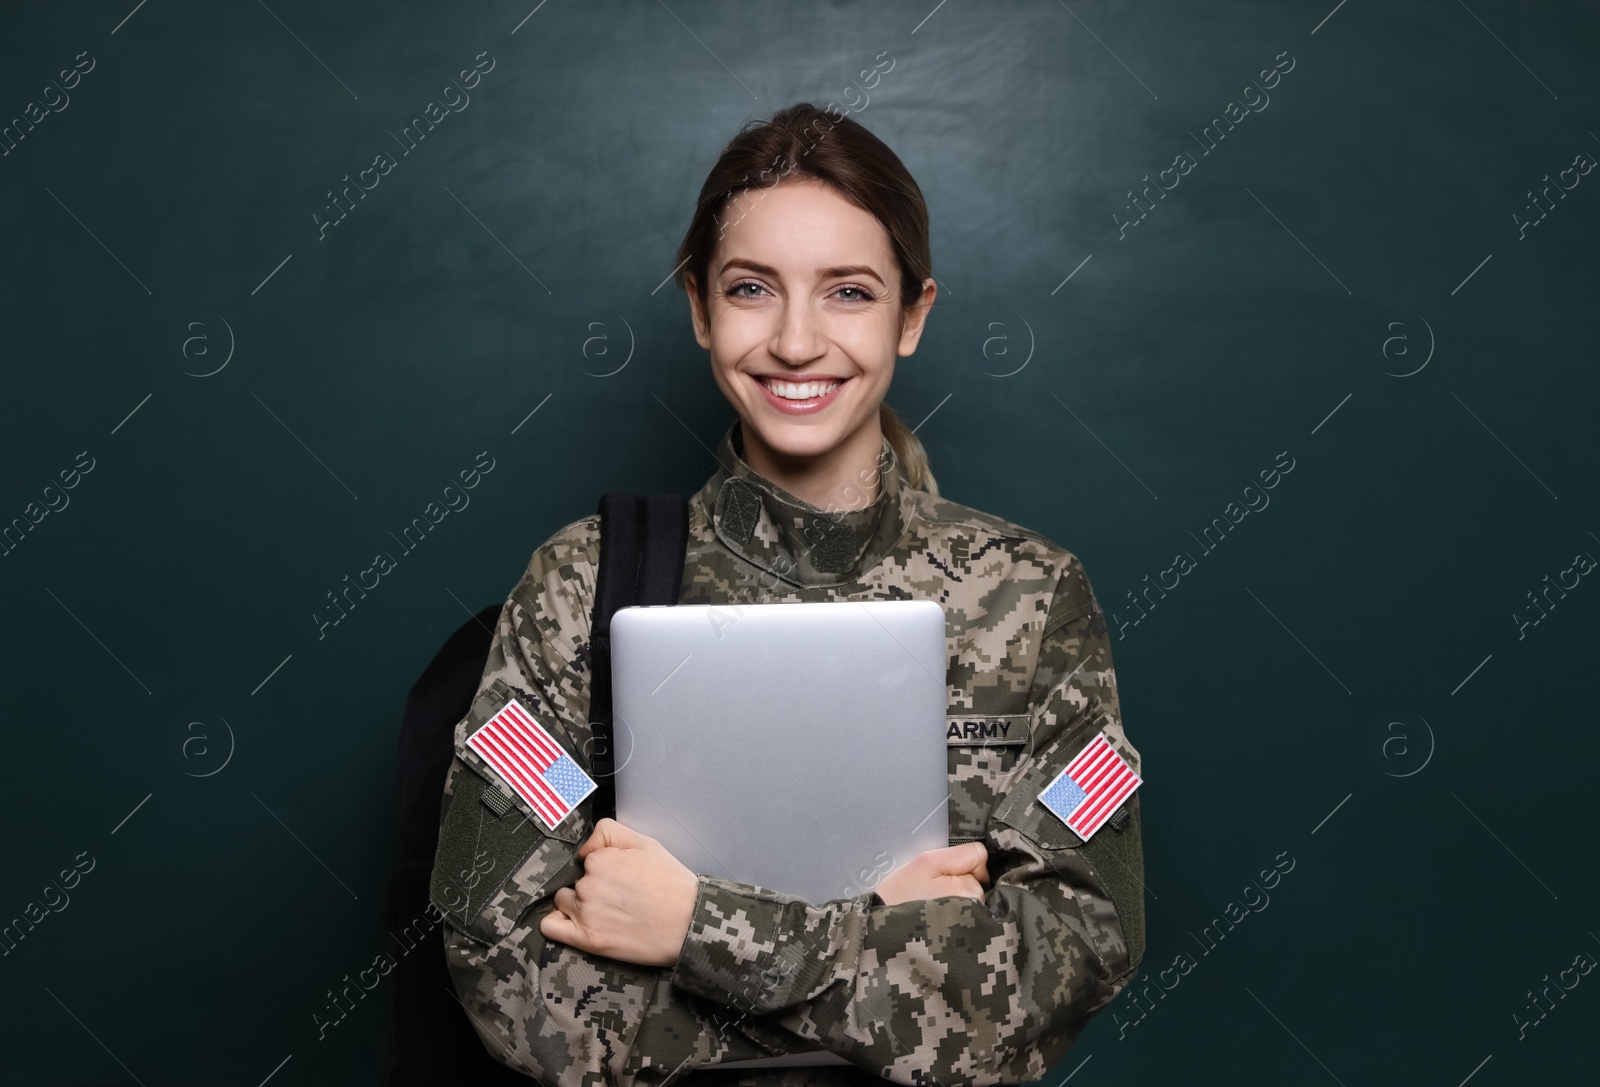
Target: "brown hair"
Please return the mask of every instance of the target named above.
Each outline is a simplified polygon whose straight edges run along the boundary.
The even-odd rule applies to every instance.
[[[750,120],[724,148],[702,186],[692,221],[680,245],[675,280],[687,294],[693,287],[703,312],[710,315],[707,277],[712,251],[725,229],[723,209],[747,190],[768,188],[787,178],[823,181],[847,200],[874,216],[885,228],[900,269],[902,317],[918,301],[931,270],[928,212],[922,193],[903,163],[888,146],[856,121],[801,102],[778,111],[768,120]],[[918,438],[885,401],[880,406],[880,425],[910,486],[938,494],[925,449]]]

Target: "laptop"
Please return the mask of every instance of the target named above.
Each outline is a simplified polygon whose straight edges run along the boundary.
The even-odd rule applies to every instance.
[[[729,605],[636,606],[619,609],[610,621],[617,816],[624,825],[655,838],[691,870],[799,896],[812,904],[866,894],[889,872],[923,851],[949,845],[944,608],[929,599]],[[849,1063],[824,1050],[724,1064],[716,1067]]]

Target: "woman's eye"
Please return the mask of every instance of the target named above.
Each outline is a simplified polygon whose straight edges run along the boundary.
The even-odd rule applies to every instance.
[[[753,299],[767,292],[763,285],[755,281],[743,281],[727,287],[725,294],[731,298]],[[834,294],[846,302],[859,303],[874,301],[874,297],[867,289],[853,285],[848,285],[838,289]]]

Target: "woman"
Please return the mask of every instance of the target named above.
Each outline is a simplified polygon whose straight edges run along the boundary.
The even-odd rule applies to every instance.
[[[587,640],[598,554],[598,516],[571,523],[540,546],[503,609],[479,692],[455,739],[432,900],[447,920],[447,959],[461,1000],[494,1055],[546,1084],[715,1084],[1016,1083],[1045,1077],[1085,1025],[1133,977],[1144,948],[1138,793],[1084,842],[1037,796],[1101,732],[1136,771],[1140,756],[1124,737],[1104,617],[1077,558],[1033,531],[939,497],[920,443],[883,402],[897,358],[915,351],[934,297],[926,209],[918,187],[895,154],[858,123],[799,104],[744,129],[725,149],[706,182],[678,257],[696,336],[738,417],[720,441],[718,470],[692,498],[681,604],[924,598],[942,603],[948,624],[950,840],[850,897],[818,904],[689,870],[652,839],[580,808],[553,829],[508,798],[464,738],[515,697],[582,763],[589,742]],[[719,1070],[711,1066],[822,1048],[849,1065]]]

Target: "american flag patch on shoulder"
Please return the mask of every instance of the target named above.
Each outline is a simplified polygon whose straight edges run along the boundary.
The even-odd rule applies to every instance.
[[[532,808],[552,830],[598,786],[551,735],[516,699],[512,697],[498,712],[467,738],[466,744],[490,765],[516,794]]]
[[[1116,751],[1102,731],[1091,740],[1038,796],[1039,801],[1085,842],[1108,820],[1122,802],[1142,783],[1142,779]]]

